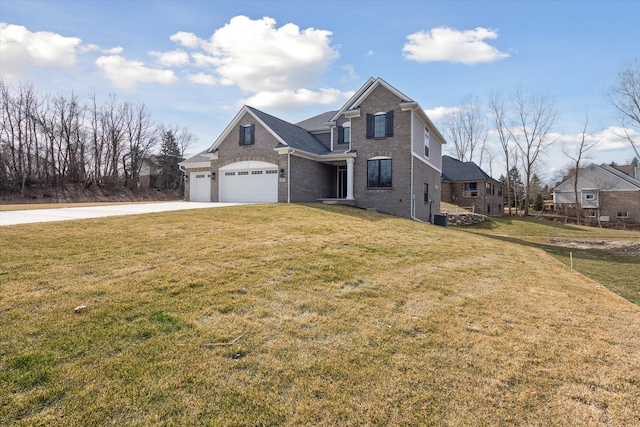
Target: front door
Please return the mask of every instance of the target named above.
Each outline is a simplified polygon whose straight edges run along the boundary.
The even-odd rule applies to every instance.
[[[338,166],[337,189],[337,198],[345,199],[347,195],[347,169],[346,165],[344,166]]]

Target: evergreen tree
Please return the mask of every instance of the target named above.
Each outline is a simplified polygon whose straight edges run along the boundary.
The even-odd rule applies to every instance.
[[[537,193],[537,194],[534,201],[533,208],[534,211],[542,211],[544,208],[544,201],[543,197],[541,193]]]
[[[175,190],[180,187],[181,179],[181,174],[178,164],[181,158],[179,145],[178,144],[175,133],[171,130],[164,130],[162,133],[161,142],[161,146],[159,158],[159,174],[158,178],[160,183],[160,187],[164,190]]]

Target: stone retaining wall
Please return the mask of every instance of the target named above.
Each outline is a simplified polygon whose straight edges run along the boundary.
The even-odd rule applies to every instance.
[[[443,211],[442,214],[447,216],[447,225],[452,226],[469,225],[485,221],[489,218],[485,215],[474,213],[457,213],[447,212]]]

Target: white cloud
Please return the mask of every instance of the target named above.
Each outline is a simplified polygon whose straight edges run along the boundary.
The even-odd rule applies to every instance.
[[[245,16],[235,16],[225,26],[216,30],[208,40],[204,40],[191,33],[179,32],[171,36],[171,40],[197,51],[190,54],[196,67],[212,69],[215,75],[204,78],[205,74],[197,74],[189,79],[195,83],[214,82],[224,85],[235,85],[243,90],[252,94],[247,100],[251,105],[263,107],[272,106],[326,104],[345,95],[337,89],[311,90],[330,66],[339,56],[337,50],[331,46],[330,31],[309,28],[302,30],[295,24],[289,23],[278,28],[274,19],[266,17],[255,21]],[[352,77],[354,72],[346,69],[348,75]]]
[[[627,129],[615,126],[610,126],[609,128],[605,129],[599,134],[595,136],[595,140],[600,139],[600,140],[595,147],[595,150],[600,152],[617,150],[629,148],[630,144],[626,134],[639,144],[640,142],[640,133],[631,129]]]
[[[262,91],[240,103],[254,106],[257,108],[269,108],[292,109],[313,105],[334,105],[347,99],[354,94],[351,92],[341,92],[340,90],[329,88],[324,88],[317,91],[305,89],[274,91]]]
[[[87,45],[82,45],[78,48],[81,53],[85,53],[94,51],[98,51],[108,55],[114,55],[122,53],[125,50],[120,46],[107,49],[102,48],[95,44],[89,44]]]
[[[355,73],[355,69],[353,65],[349,64],[349,65],[342,66],[341,68],[345,73],[341,79],[342,84],[343,83],[348,81],[359,80],[360,78],[356,72]]]
[[[445,27],[438,27],[427,32],[422,31],[411,34],[407,37],[408,41],[403,48],[405,58],[419,62],[445,61],[472,64],[495,61],[509,57],[509,54],[502,52],[482,40],[489,39],[496,39],[498,36],[496,31],[479,27],[474,30],[461,31]]]
[[[76,62],[76,50],[81,42],[81,38],[71,37],[66,37],[50,32],[31,32],[23,26],[0,23],[0,73],[10,76],[27,72],[34,68],[59,67],[73,67]]]
[[[434,109],[427,110],[425,111],[428,117],[433,121],[437,121],[441,119],[448,114],[460,111],[460,108],[456,107],[447,107],[441,106]]]
[[[199,84],[212,86],[217,84],[218,83],[217,79],[213,76],[208,74],[202,73],[192,74],[188,75],[188,79],[192,82],[196,84]]]
[[[204,41],[195,35],[191,33],[185,32],[179,32],[169,37],[171,40],[180,44],[186,47],[192,48],[196,48]]]
[[[142,62],[134,61],[130,61],[120,56],[114,55],[110,56],[102,56],[97,59],[95,63],[102,71],[104,75],[115,87],[123,89],[134,89],[138,83],[159,83],[165,85],[175,83],[177,79],[173,71],[148,68]]]
[[[158,63],[164,66],[170,67],[177,66],[181,66],[185,65],[189,63],[189,55],[185,52],[181,50],[176,50],[168,52],[161,52],[153,51],[149,53],[156,57]]]

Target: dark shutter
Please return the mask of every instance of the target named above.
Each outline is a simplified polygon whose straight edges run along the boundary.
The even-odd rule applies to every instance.
[[[250,144],[255,144],[255,124],[252,124],[250,127]]]
[[[244,126],[240,125],[242,126],[239,126],[239,145],[244,145],[244,140],[245,134],[244,136],[245,130]]]
[[[341,144],[345,142],[344,139],[344,127],[340,126],[337,127],[338,133],[338,143]]]
[[[374,115],[372,114],[366,114],[366,139],[370,139],[374,138],[374,132],[375,122]]]
[[[393,136],[394,118],[394,112],[395,111],[391,110],[386,113],[385,118],[385,136],[387,137],[391,137]]]

